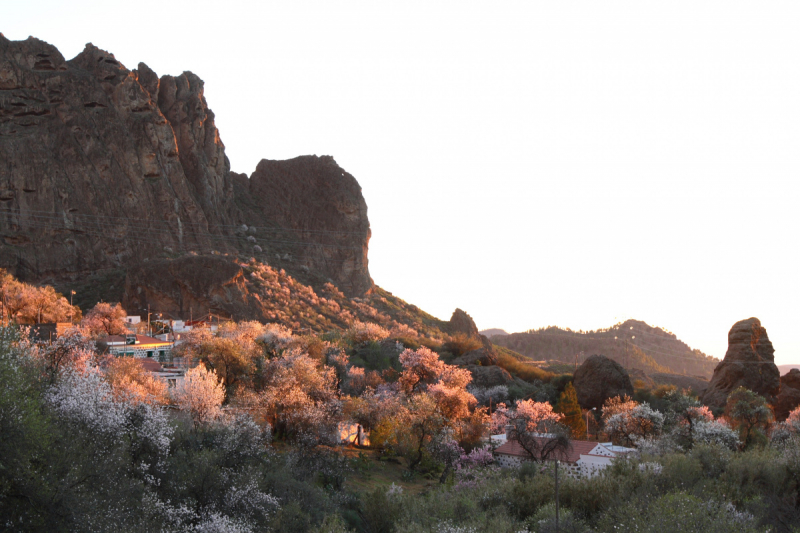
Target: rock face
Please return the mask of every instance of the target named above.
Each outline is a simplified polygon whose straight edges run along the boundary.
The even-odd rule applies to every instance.
[[[311,281],[331,281],[349,296],[363,295],[373,287],[366,260],[370,233],[367,208],[358,183],[329,157],[306,156],[286,161],[262,161],[250,177],[232,172],[214,117],[205,100],[203,81],[191,72],[159,78],[145,63],[130,71],[108,53],[89,44],[76,58],[66,61],[55,47],[34,38],[11,42],[0,34],[0,265],[25,281],[55,283],[86,278],[87,274],[105,270],[119,272],[123,279],[128,271],[141,268],[144,260],[175,259],[191,253],[202,255],[216,252],[268,260],[291,272],[310,273]],[[156,272],[152,263],[146,269],[155,276],[171,276],[172,271]],[[133,273],[130,281],[150,282]]]
[[[800,406],[800,370],[796,369],[792,369],[786,374],[780,377],[780,391],[775,400],[774,405],[774,411],[776,420],[781,421],[785,420],[791,411]]]
[[[592,355],[575,371],[573,381],[579,402],[582,407],[588,409],[595,408],[600,409],[606,400],[618,396],[633,395],[633,387],[629,376],[623,367],[614,361],[602,355]]]
[[[702,398],[703,403],[711,407],[723,408],[731,391],[740,386],[744,387],[765,397],[769,402],[773,402],[780,389],[780,373],[774,362],[774,349],[765,329],[757,318],[748,318],[733,325],[728,335],[729,346],[724,359],[717,366],[707,389]]]

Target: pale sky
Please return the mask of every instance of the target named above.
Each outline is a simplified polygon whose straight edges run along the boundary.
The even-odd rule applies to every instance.
[[[800,141],[800,2],[605,1],[493,2],[316,2],[29,1],[0,0],[0,32],[14,40],[33,35],[56,46],[69,60],[88,42],[111,52],[131,70],[142,60],[161,75],[191,70],[201,77],[233,170],[250,174],[260,159],[283,159],[305,154],[330,155],[362,184],[371,222],[370,271],[377,284],[445,320],[457,306],[469,312],[480,327],[518,331],[550,325],[583,329],[606,327],[630,317],[671,330],[691,346],[718,357],[725,356],[728,329],[738,320],[759,316],[775,346],[777,364],[800,363],[798,255]]]

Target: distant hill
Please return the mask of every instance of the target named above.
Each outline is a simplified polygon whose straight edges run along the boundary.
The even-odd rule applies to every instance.
[[[480,331],[479,333],[489,338],[496,336],[505,336],[510,334],[503,329],[495,328],[491,328],[484,330]]]
[[[710,377],[719,360],[687,345],[671,333],[638,320],[629,320],[609,328],[592,331],[574,331],[553,326],[525,332],[493,336],[492,343],[511,349],[535,360],[556,360],[568,363],[580,363],[592,354],[606,355],[626,367],[641,369],[648,373],[655,372]]]
[[[800,369],[800,365],[796,364],[790,364],[786,365],[778,365],[778,368],[781,376],[787,373],[791,370],[797,368],[795,369]]]

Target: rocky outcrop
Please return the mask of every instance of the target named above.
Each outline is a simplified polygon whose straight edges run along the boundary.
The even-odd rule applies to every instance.
[[[131,71],[108,53],[90,44],[74,59],[66,61],[55,47],[34,38],[11,42],[0,34],[0,265],[25,281],[61,284],[105,271],[122,272],[144,268],[158,279],[157,261],[215,253],[266,260],[312,283],[331,281],[349,296],[363,295],[373,287],[366,258],[370,233],[366,204],[356,181],[329,157],[306,156],[287,161],[262,161],[250,177],[232,172],[213,114],[204,97],[204,81],[188,71],[178,76],[159,76],[143,63]],[[145,285],[151,281],[131,274]]]
[[[618,396],[633,395],[633,387],[629,376],[623,367],[614,361],[602,355],[591,355],[574,373],[573,382],[580,405],[587,409],[595,408],[600,409],[606,400]]]
[[[448,333],[453,334],[461,333],[472,337],[480,335],[478,329],[474,321],[470,315],[461,309],[457,308],[453,313],[449,321],[446,326]]]
[[[780,389],[780,373],[774,362],[774,349],[765,329],[757,318],[748,318],[733,325],[728,335],[728,349],[724,358],[715,369],[711,380],[702,398],[703,403],[710,407],[721,408],[725,406],[728,396],[735,388],[742,386],[765,397],[769,402],[773,402]]]
[[[473,379],[472,384],[476,386],[487,388],[499,385],[509,385],[514,383],[515,381],[511,374],[504,369],[498,366],[483,366],[469,365],[465,367],[471,372]]]
[[[787,373],[780,377],[780,391],[775,400],[774,405],[774,412],[776,420],[781,421],[785,420],[791,411],[800,406],[800,370],[796,369],[792,369]]]
[[[483,345],[482,347],[468,352],[452,360],[449,364],[458,365],[475,365],[488,366],[495,365],[498,359],[497,354],[490,340],[486,337],[482,335],[479,335],[479,339]]]

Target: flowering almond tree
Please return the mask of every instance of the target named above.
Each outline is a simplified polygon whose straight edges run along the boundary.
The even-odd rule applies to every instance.
[[[335,370],[326,366],[321,367],[308,354],[298,350],[292,349],[279,358],[270,360],[266,372],[265,388],[260,397],[260,402],[278,432],[289,433],[296,436],[301,432],[323,440],[335,434],[341,411],[341,402],[337,396]]]
[[[551,405],[547,402],[536,402],[532,400],[520,400],[516,402],[514,410],[507,410],[504,414],[507,420],[507,435],[509,440],[517,442],[530,458],[536,461],[543,461],[560,452],[568,450],[570,445],[569,430],[560,423],[563,419],[563,415],[554,412]]]
[[[168,401],[167,384],[162,380],[155,378],[146,371],[138,358],[128,357],[119,357],[110,359],[106,371],[106,379],[111,386],[116,399],[123,400],[136,405],[143,403],[165,405]]]
[[[403,369],[398,381],[402,389],[409,394],[423,389],[425,385],[433,383],[438,380],[447,365],[439,359],[439,355],[424,346],[416,350],[406,349],[398,356]]]
[[[93,336],[106,335],[113,335],[124,334],[126,330],[124,323],[126,312],[120,304],[112,305],[105,302],[100,302],[91,309],[83,319],[82,324]]]
[[[606,430],[613,441],[635,446],[637,440],[660,435],[663,431],[665,417],[661,412],[652,409],[647,403],[642,403],[630,410],[618,413],[610,417],[606,423]]]
[[[217,419],[221,416],[221,405],[225,398],[225,392],[222,384],[213,370],[209,371],[202,363],[187,371],[182,382],[178,385],[175,395],[175,401],[180,408],[190,413],[195,427],[205,424]]]

